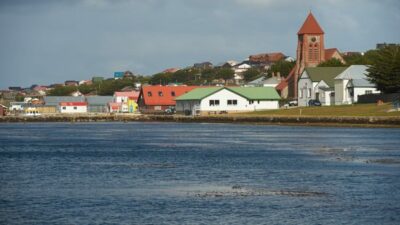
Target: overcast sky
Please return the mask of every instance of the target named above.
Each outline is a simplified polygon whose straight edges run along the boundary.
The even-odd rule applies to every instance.
[[[12,86],[29,86],[33,84],[44,84],[59,83],[69,79],[82,80],[97,76],[113,77],[113,71],[123,71],[130,70],[136,74],[150,75],[171,67],[185,67],[197,62],[209,61],[215,64],[229,60],[242,61],[251,54],[280,51],[289,56],[295,56],[297,32],[311,9],[325,32],[325,44],[326,48],[335,47],[342,51],[363,51],[374,48],[377,42],[391,42],[400,43],[400,0],[394,0],[164,0],[4,0],[0,0],[0,90]]]

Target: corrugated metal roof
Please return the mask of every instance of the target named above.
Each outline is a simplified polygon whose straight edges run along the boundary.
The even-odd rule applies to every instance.
[[[368,77],[366,77],[368,66],[362,65],[351,65],[351,66],[334,78],[337,79],[365,79]]]
[[[353,87],[375,87],[375,84],[372,83],[365,79],[355,79],[351,81],[353,85]]]
[[[181,97],[176,98],[176,100],[200,100],[224,88],[222,87],[207,87],[205,88],[197,88],[185,94],[180,96]]]
[[[86,97],[86,101],[87,101],[89,105],[107,105],[108,103],[113,101],[113,96],[88,96]]]
[[[44,96],[44,101],[46,106],[58,106],[60,102],[85,102],[85,97],[83,96],[73,97],[75,96]]]

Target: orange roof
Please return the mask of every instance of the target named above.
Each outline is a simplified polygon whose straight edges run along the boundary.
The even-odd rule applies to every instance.
[[[332,48],[328,49],[325,49],[325,60],[327,60],[331,59],[335,52],[336,52],[340,53],[339,52],[337,48]]]
[[[276,52],[272,53],[266,53],[254,55],[250,55],[249,59],[251,60],[249,61],[262,62],[276,62],[281,60],[285,58],[285,55],[283,53],[279,52]]]
[[[324,34],[324,32],[320,26],[311,12],[310,12],[302,26],[298,32],[298,35],[303,34]]]
[[[129,91],[125,92],[116,92],[115,91],[114,96],[119,97],[127,97],[136,98],[138,97],[140,92],[138,91]]]
[[[192,90],[193,89],[200,87],[198,86],[143,86],[141,90],[140,95],[139,97],[143,99],[145,105],[176,105],[175,98],[188,92]]]

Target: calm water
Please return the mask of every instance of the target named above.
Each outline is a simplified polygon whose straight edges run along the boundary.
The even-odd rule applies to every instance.
[[[0,224],[400,224],[400,129],[372,129],[237,125],[225,124],[126,123],[33,123],[29,124],[0,124]]]

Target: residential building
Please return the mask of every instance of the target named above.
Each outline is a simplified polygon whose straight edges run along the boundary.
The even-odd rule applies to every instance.
[[[156,113],[162,112],[166,109],[170,107],[175,107],[176,104],[175,99],[176,98],[198,87],[199,86],[153,86],[147,85],[149,86],[142,86],[139,96],[138,101],[140,111],[144,113]]]
[[[198,115],[216,113],[214,114],[223,113],[240,112],[261,110],[274,109],[279,109],[279,101],[280,97],[273,87],[209,87],[205,88],[197,88],[177,98],[176,99],[176,113],[184,113],[187,115]]]
[[[335,78],[335,105],[348,104],[352,104],[357,102],[359,95],[380,93],[380,91],[376,88],[375,84],[371,83],[367,78],[366,74],[368,74],[368,66],[362,65],[352,65],[345,70],[337,76]]]
[[[245,86],[254,87],[273,87],[275,88],[281,81],[281,77],[279,71],[276,76],[274,73],[273,76],[269,78],[263,76],[252,81],[246,84],[248,85]]]
[[[60,113],[87,113],[87,103],[85,102],[60,102],[59,105],[59,109]]]
[[[74,80],[69,80],[65,81],[64,85],[65,83],[65,86],[78,86],[79,84],[79,82]]]
[[[107,113],[109,112],[109,108],[108,104],[113,101],[113,96],[86,96],[86,100],[89,114],[90,113]]]
[[[85,102],[85,100],[86,100],[84,96],[80,96],[76,97],[72,96],[44,96],[43,98],[45,106],[49,106],[58,107],[61,102]]]
[[[193,66],[193,68],[198,69],[208,69],[213,68],[213,64],[210,62],[203,62],[201,63],[195,63]]]
[[[298,106],[308,106],[309,100],[319,100],[322,105],[329,105],[334,104],[335,100],[335,78],[348,67],[307,67],[302,73],[298,82]]]
[[[126,92],[115,92],[113,98],[113,103],[117,103],[118,107],[118,112],[122,112],[126,113],[128,112],[132,113],[137,111],[138,109],[137,101],[139,96],[140,91],[130,91]],[[111,104],[110,107],[110,111],[114,111],[115,105],[117,104]]]

